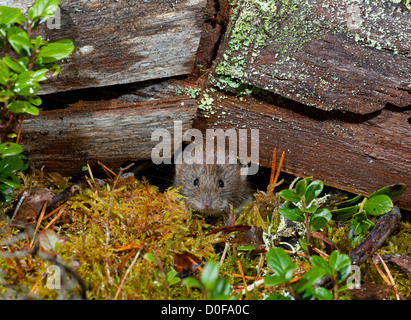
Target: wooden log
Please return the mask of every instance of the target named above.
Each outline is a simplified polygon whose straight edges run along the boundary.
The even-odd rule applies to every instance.
[[[381,247],[381,246],[392,232],[398,227],[401,219],[401,215],[400,211],[398,207],[394,206],[391,212],[384,215],[377,221],[375,226],[367,237],[354,249],[349,253],[349,256],[353,265],[360,265],[373,255],[376,250]]]
[[[369,1],[353,2],[334,0],[283,1],[279,0],[267,1],[241,0],[234,12],[223,44],[219,51],[210,80],[213,85],[232,91],[238,90],[247,85],[262,89],[302,103],[306,105],[326,110],[341,110],[361,114],[376,112],[388,104],[400,107],[411,106],[411,12],[402,1]]]
[[[207,0],[187,0],[181,1],[167,0],[163,1],[143,0],[119,1],[104,0],[100,1],[61,0],[58,13],[55,19],[49,20],[38,32],[50,41],[54,41],[68,38],[74,41],[75,51],[62,65],[61,73],[56,80],[45,82],[42,86],[40,94],[51,93],[83,88],[96,87],[155,79],[187,74],[192,70],[199,43],[203,18],[203,11]],[[24,12],[33,1],[5,0],[3,5],[21,8]]]
[[[395,108],[386,108],[375,114],[364,116],[327,112],[318,110],[314,113],[304,105],[281,99],[282,105],[278,101],[273,103],[259,102],[254,99],[244,97],[240,99],[209,91],[209,100],[214,99],[209,111],[200,110],[194,127],[204,131],[209,128],[234,129],[259,129],[259,161],[262,166],[271,167],[273,149],[277,147],[277,155],[285,150],[285,158],[282,171],[301,177],[313,176],[328,185],[351,192],[367,196],[376,190],[388,185],[402,183],[408,184],[408,189],[396,202],[399,207],[411,210],[411,137],[410,128],[411,109],[400,112]]]
[[[80,102],[73,106],[60,110],[43,111],[36,117],[24,119],[22,139],[20,143],[27,154],[30,165],[38,169],[44,168],[47,172],[56,171],[63,175],[78,176],[81,172],[81,167],[89,163],[92,168],[98,168],[97,161],[101,162],[108,167],[116,169],[125,162],[151,158],[152,148],[157,145],[160,141],[152,141],[152,134],[155,130],[160,128],[168,130],[172,135],[174,131],[174,121],[181,121],[183,132],[191,127],[196,114],[197,106],[196,101],[190,98],[177,96],[168,98],[137,103],[105,102]]]

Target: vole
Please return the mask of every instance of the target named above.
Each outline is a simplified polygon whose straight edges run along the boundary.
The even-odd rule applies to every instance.
[[[208,216],[217,217],[230,212],[230,203],[234,209],[239,209],[252,201],[252,189],[245,174],[241,174],[241,170],[244,166],[239,162],[232,164],[228,164],[228,156],[224,164],[175,164],[175,170],[174,187],[181,187],[178,192],[186,197],[185,202],[188,208]]]

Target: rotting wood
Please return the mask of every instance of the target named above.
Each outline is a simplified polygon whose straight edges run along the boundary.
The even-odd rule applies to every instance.
[[[233,91],[244,85],[260,88],[304,104],[326,110],[341,110],[361,114],[368,114],[379,110],[390,104],[398,107],[411,106],[411,12],[402,1],[372,1],[352,2],[335,0],[281,1],[262,2],[251,0],[240,0],[234,12],[224,41],[217,57],[210,80],[212,84],[224,89]]]
[[[177,97],[154,100],[138,103],[122,103],[117,101],[95,102],[80,102],[73,106],[60,110],[42,111],[38,116],[25,119],[23,125],[23,134],[21,140],[21,144],[32,166],[49,172],[56,171],[63,175],[79,176],[82,167],[89,163],[92,168],[96,168],[98,160],[108,167],[117,168],[125,162],[144,159],[151,159],[152,148],[160,142],[152,140],[152,133],[159,128],[168,130],[172,136],[174,130],[174,121],[182,121],[182,128],[183,132],[191,127],[196,114],[197,106],[196,101],[187,97]]]
[[[379,218],[374,227],[368,236],[354,249],[348,254],[351,260],[353,265],[360,265],[365,262],[368,258],[372,257],[373,253],[385,242],[388,237],[399,225],[401,218],[401,214],[399,209],[396,205],[389,213],[388,213]]]
[[[406,191],[396,202],[399,207],[411,210],[411,137],[409,120],[411,116],[411,110],[402,110],[386,108],[377,113],[362,117],[348,113],[344,115],[313,109],[317,112],[311,112],[303,105],[282,99],[274,103],[261,102],[245,97],[241,99],[229,96],[225,96],[218,92],[208,92],[209,97],[214,99],[211,112],[200,110],[193,127],[204,131],[210,128],[219,129],[259,129],[259,163],[266,167],[270,167],[272,158],[272,150],[276,147],[279,153],[286,152],[282,171],[301,177],[313,176],[323,181],[327,185],[366,196],[387,185],[405,183],[408,187]]]
[[[48,81],[42,84],[40,94],[58,92],[82,88],[96,87],[149,80],[187,74],[192,70],[200,39],[204,8],[207,0],[185,0],[181,1],[169,0],[162,1],[144,0],[118,1],[105,0],[99,1],[61,0],[58,13],[55,19],[51,19],[36,33],[41,33],[47,40],[52,41],[69,38],[74,41],[75,51],[67,60],[61,63],[62,69],[57,79]],[[24,12],[35,1],[5,0],[2,5],[21,8]]]

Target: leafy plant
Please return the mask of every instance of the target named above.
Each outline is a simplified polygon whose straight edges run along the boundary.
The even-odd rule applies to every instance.
[[[60,67],[55,63],[69,56],[75,50],[72,40],[61,40],[54,42],[48,42],[40,36],[32,38],[32,32],[40,25],[55,14],[59,4],[59,0],[37,0],[29,10],[26,18],[19,9],[0,5],[0,49],[5,53],[0,62],[0,101],[1,105],[0,132],[1,139],[0,146],[0,201],[5,202],[10,201],[13,196],[13,189],[20,187],[20,182],[15,174],[20,171],[24,171],[27,167],[24,163],[23,149],[18,143],[17,126],[22,120],[24,115],[37,115],[42,101],[40,97],[36,95],[40,89],[40,82],[56,76],[60,71]]]
[[[192,277],[185,278],[182,282],[185,285],[198,288],[203,291],[206,299],[215,300],[232,300],[237,298],[230,296],[231,290],[231,286],[227,279],[219,278],[219,266],[215,261],[210,261],[205,265],[200,277],[200,281]]]
[[[375,225],[371,220],[369,216],[379,216],[391,211],[393,207],[393,200],[397,198],[405,192],[406,188],[406,184],[400,184],[396,185],[387,186],[374,192],[368,197],[364,197],[360,203],[356,205],[351,204],[357,203],[361,200],[362,196],[357,196],[339,205],[344,207],[330,211],[335,215],[337,221],[341,221],[351,219],[350,227],[348,235],[348,238],[351,243],[361,242],[364,237],[365,232]]]
[[[324,186],[323,182],[319,180],[311,181],[312,177],[308,177],[301,180],[296,183],[295,189],[287,189],[279,191],[279,196],[287,201],[279,208],[279,213],[287,219],[292,221],[304,223],[306,230],[306,240],[309,244],[311,241],[311,231],[315,231],[321,229],[330,221],[332,216],[330,210],[323,208],[319,208],[324,199],[318,198],[322,191]]]
[[[289,300],[293,299],[310,300],[316,299],[323,300],[330,300],[338,298],[338,292],[347,289],[347,285],[339,288],[340,284],[347,279],[351,271],[351,260],[347,255],[341,254],[337,251],[333,251],[329,258],[328,262],[318,256],[312,256],[310,260],[313,268],[306,272],[297,283],[291,285],[293,271],[299,267],[292,262],[288,254],[282,248],[273,248],[266,255],[268,265],[275,274],[264,277],[264,283],[268,286],[275,286],[284,285],[288,291],[288,294],[283,294],[275,293],[265,298],[268,300]],[[334,284],[333,290],[334,294],[327,289],[322,287],[314,287],[324,276],[329,276]]]

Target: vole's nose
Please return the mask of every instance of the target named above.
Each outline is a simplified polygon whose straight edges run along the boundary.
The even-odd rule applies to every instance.
[[[212,204],[212,200],[210,198],[207,198],[203,199],[202,203],[205,208],[209,208]]]

